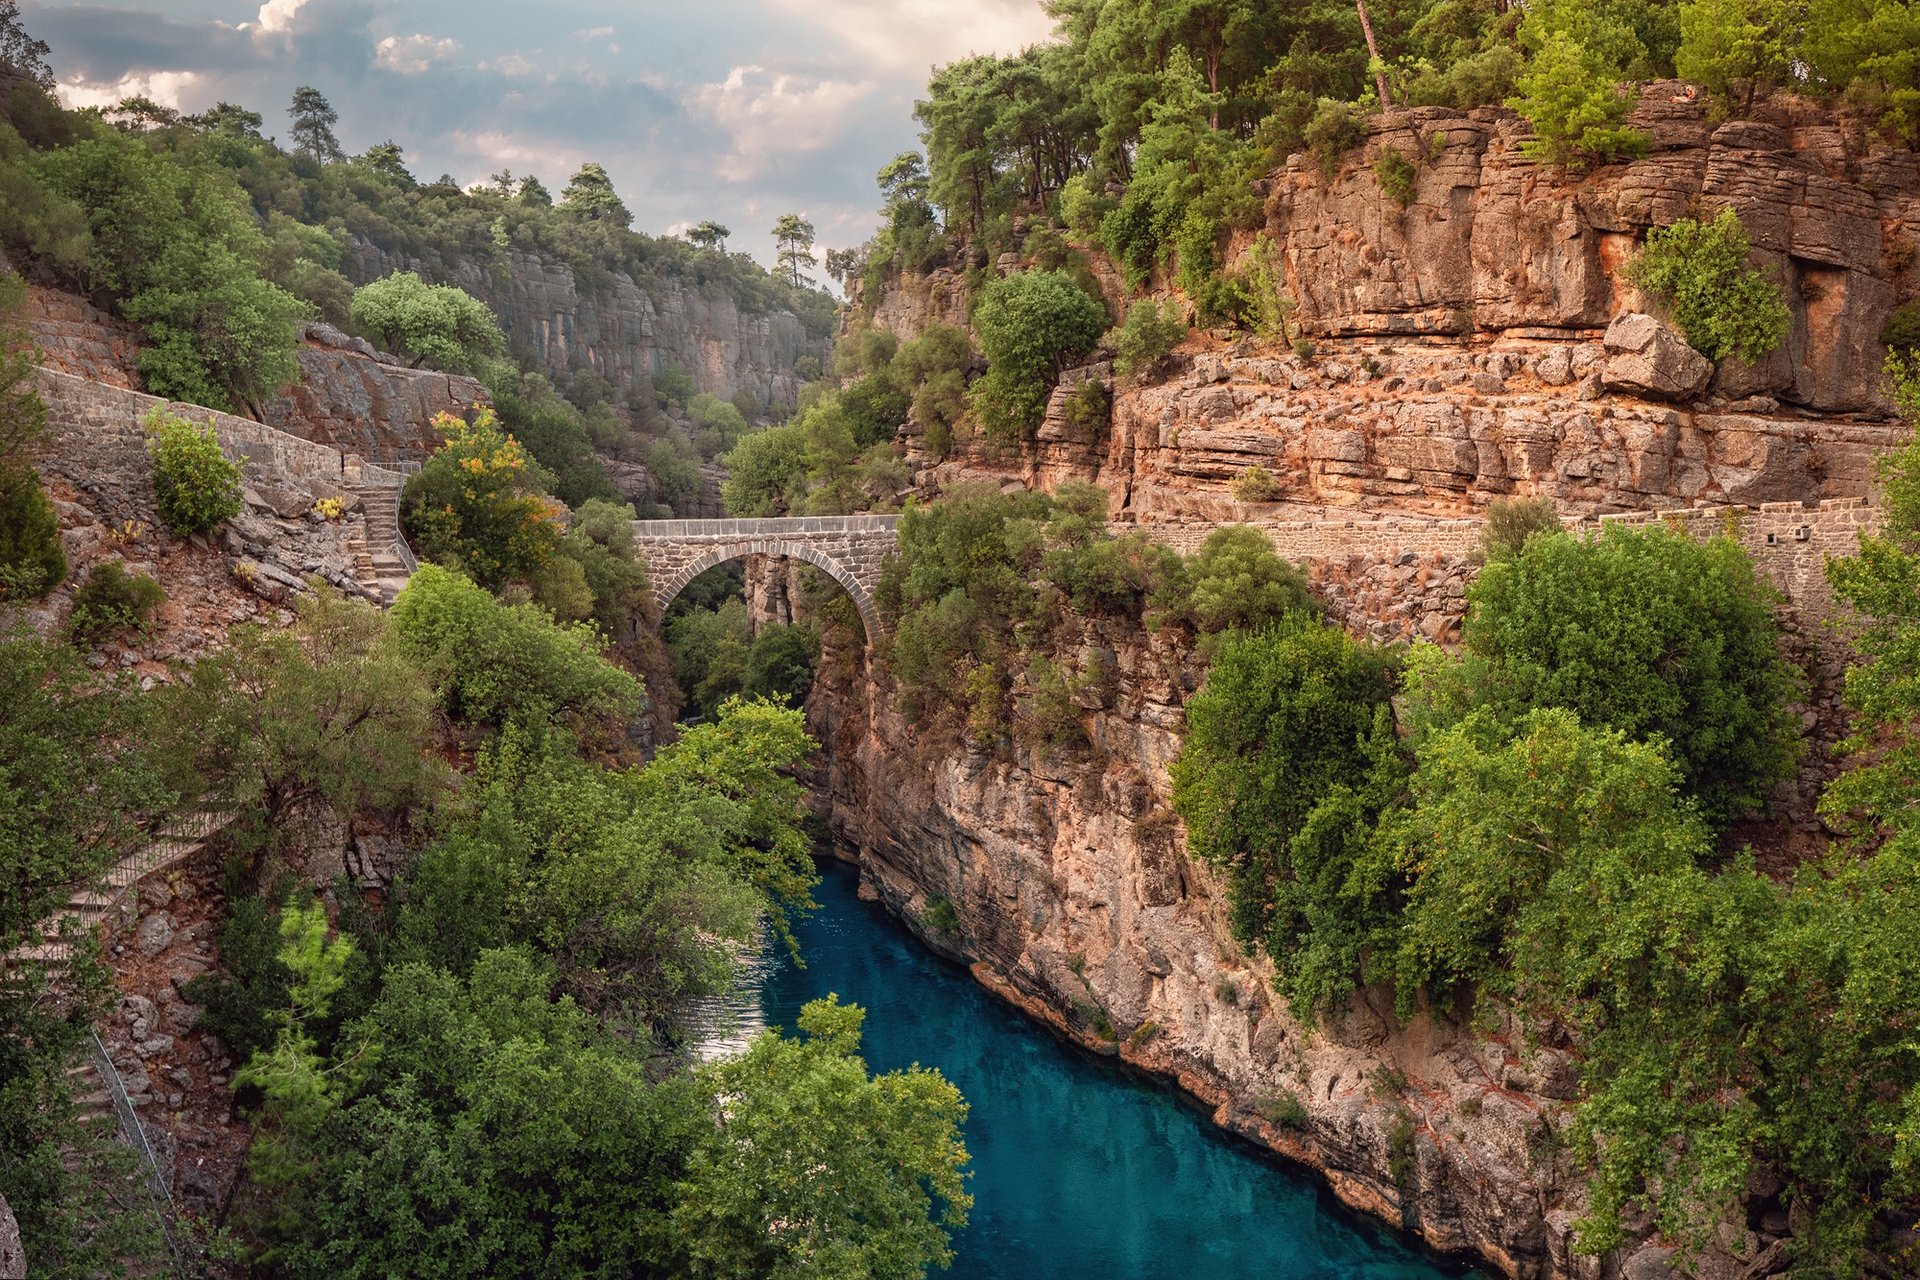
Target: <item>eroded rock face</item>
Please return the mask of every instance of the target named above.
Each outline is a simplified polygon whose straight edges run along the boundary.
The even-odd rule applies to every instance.
[[[1794,404],[1835,412],[1878,406],[1879,331],[1893,305],[1920,286],[1913,245],[1920,236],[1920,164],[1913,155],[1850,133],[1813,103],[1788,97],[1761,108],[1756,119],[1712,124],[1703,99],[1690,100],[1677,82],[1647,85],[1630,121],[1652,139],[1647,156],[1570,181],[1520,152],[1528,126],[1506,110],[1423,108],[1389,114],[1330,181],[1308,157],[1297,157],[1270,183],[1266,232],[1281,247],[1305,328],[1326,335],[1583,334],[1602,329],[1617,311],[1644,309],[1616,271],[1647,228],[1735,207],[1749,231],[1758,265],[1781,282],[1794,315],[1793,329],[1782,349],[1756,367],[1727,370],[1726,395],[1768,393]],[[1371,165],[1386,148],[1398,151],[1417,166],[1413,199],[1405,207],[1382,192]]]
[[[0,1280],[25,1280],[27,1273],[25,1254],[17,1221],[4,1196],[0,1196]]]
[[[311,326],[298,356],[301,380],[261,408],[262,420],[279,429],[381,463],[424,460],[441,443],[429,424],[438,413],[467,417],[491,400],[485,389],[475,378],[407,367],[381,358],[366,343],[326,326]]]
[[[1650,314],[1631,312],[1614,317],[1602,341],[1608,356],[1601,378],[1606,389],[1667,400],[1691,400],[1705,390],[1714,373],[1714,364],[1688,345],[1686,341]]]

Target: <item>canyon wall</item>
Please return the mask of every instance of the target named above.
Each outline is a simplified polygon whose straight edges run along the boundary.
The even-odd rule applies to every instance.
[[[1738,537],[1780,594],[1787,649],[1813,676],[1798,712],[1810,741],[1808,772],[1780,791],[1762,864],[1784,866],[1823,840],[1813,810],[1842,720],[1824,558],[1850,553],[1873,523],[1874,458],[1905,435],[1882,397],[1880,330],[1893,307],[1920,292],[1920,171],[1914,159],[1798,101],[1765,106],[1756,119],[1715,124],[1683,85],[1647,86],[1634,115],[1652,141],[1646,158],[1570,179],[1524,156],[1525,126],[1509,111],[1390,113],[1330,177],[1301,157],[1262,182],[1266,232],[1297,304],[1298,345],[1199,331],[1158,369],[1120,380],[1100,357],[1064,381],[1109,380],[1115,401],[1107,424],[1076,423],[1060,390],[1035,438],[1011,450],[974,443],[945,459],[926,456],[914,423],[902,435],[926,494],[971,481],[1045,489],[1082,480],[1107,489],[1113,521],[1191,551],[1218,522],[1255,522],[1307,572],[1333,617],[1380,640],[1456,638],[1485,506],[1505,495],[1547,498],[1575,531],[1657,520]],[[1645,1242],[1606,1259],[1578,1255],[1571,1235],[1584,1192],[1558,1141],[1579,1082],[1564,1045],[1528,1045],[1512,1025],[1473,1030],[1443,1017],[1400,1024],[1380,990],[1310,1031],[1272,998],[1268,967],[1231,940],[1220,885],[1188,857],[1167,782],[1200,666],[1164,638],[1088,624],[1068,667],[1111,666],[1111,692],[1081,706],[1091,748],[1061,757],[1014,742],[988,754],[921,740],[884,678],[830,657],[809,711],[826,747],[820,785],[839,855],[858,862],[869,890],[994,991],[1088,1047],[1176,1080],[1227,1127],[1322,1173],[1339,1198],[1512,1277],[1667,1277],[1668,1250]],[[1618,273],[1647,228],[1730,206],[1740,210],[1761,268],[1780,281],[1793,317],[1787,342],[1755,367],[1728,358],[1679,390],[1652,380],[1616,319],[1656,308]],[[1759,1278],[1783,1271],[1786,1209],[1759,1186],[1697,1264],[1698,1275]],[[909,338],[934,322],[965,323],[963,282],[946,270],[869,299],[866,320]],[[1373,162],[1389,148],[1415,163],[1414,189],[1405,204],[1382,191]],[[949,935],[924,924],[932,899],[950,902],[960,925]],[[1261,492],[1239,484],[1256,465],[1267,474]],[[1096,251],[1092,268],[1118,302]]]
[[[352,247],[345,273],[360,284],[405,269],[437,282],[456,285],[486,302],[498,316],[513,350],[531,355],[545,374],[556,379],[589,370],[622,387],[671,363],[690,372],[698,388],[728,398],[743,390],[765,405],[791,408],[805,379],[793,367],[805,355],[829,364],[831,340],[809,336],[798,317],[786,311],[759,313],[742,310],[732,292],[719,282],[697,283],[669,274],[638,283],[629,275],[598,271],[589,276],[566,264],[519,250],[504,251],[492,267],[468,261],[444,264],[389,252],[362,240]]]

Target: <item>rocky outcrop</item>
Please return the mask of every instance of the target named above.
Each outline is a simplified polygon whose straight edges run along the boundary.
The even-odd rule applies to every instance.
[[[28,284],[22,314],[41,353],[42,366],[87,379],[129,389],[138,389],[137,364],[142,343],[137,327],[111,317],[78,296],[42,285]]]
[[[25,1254],[16,1218],[4,1197],[0,1195],[0,1280],[24,1280],[27,1274]]]
[[[1608,357],[1601,375],[1603,385],[1609,390],[1666,400],[1691,400],[1705,390],[1714,373],[1713,363],[1692,348],[1682,338],[1651,315],[1632,311],[1615,317],[1602,340]]]
[[[1309,358],[1249,340],[1228,347],[1202,334],[1169,371],[1148,382],[1117,384],[1110,424],[1089,434],[1053,412],[1035,442],[1017,454],[966,453],[923,472],[930,489],[977,479],[1051,489],[1070,480],[1092,481],[1108,491],[1114,516],[1143,522],[1477,514],[1497,497],[1532,496],[1550,499],[1567,515],[1685,508],[1704,502],[1742,505],[1866,497],[1872,489],[1876,456],[1900,440],[1904,429],[1887,418],[1788,411],[1766,396],[1732,401],[1713,395],[1681,405],[1608,389],[1603,377],[1609,358],[1602,342],[1505,338],[1494,341],[1332,339]],[[1231,483],[1256,464],[1272,477],[1271,501],[1250,503],[1235,496]]]
[[[698,387],[727,399],[744,390],[764,405],[791,408],[805,379],[794,368],[804,355],[825,364],[831,355],[828,337],[811,335],[792,313],[743,310],[734,294],[718,281],[698,283],[674,274],[638,280],[624,273],[591,272],[521,250],[503,251],[495,262],[437,262],[388,252],[362,239],[353,246],[346,271],[361,283],[401,270],[415,271],[438,282],[456,285],[486,302],[496,312],[514,350],[529,355],[548,376],[559,379],[577,372],[593,372],[625,388],[673,363],[691,373]]]
[[[1309,157],[1296,157],[1268,183],[1267,232],[1281,248],[1307,330],[1327,335],[1580,334],[1604,328],[1619,309],[1643,310],[1616,270],[1647,228],[1733,206],[1747,227],[1760,265],[1780,280],[1795,319],[1785,346],[1753,368],[1723,361],[1719,389],[1730,397],[1769,393],[1789,403],[1832,412],[1871,410],[1879,404],[1880,329],[1895,302],[1920,290],[1920,160],[1848,127],[1810,101],[1786,96],[1760,107],[1754,119],[1713,123],[1702,96],[1670,81],[1646,85],[1630,121],[1652,140],[1644,159],[1604,166],[1573,182],[1522,153],[1526,123],[1504,109],[1420,109],[1388,114],[1331,181]],[[1382,190],[1372,164],[1388,148],[1414,162],[1412,198],[1404,205]]]
[[[305,343],[298,352],[300,380],[261,409],[262,420],[283,431],[379,463],[422,461],[441,443],[429,424],[438,413],[469,418],[477,407],[491,403],[486,389],[473,377],[405,367],[374,352],[368,344],[325,325],[308,326]]]
[[[259,408],[261,420],[276,430],[377,462],[421,461],[439,444],[428,424],[440,411],[466,417],[490,398],[475,378],[403,367],[393,358],[326,324],[307,325],[298,355],[299,381]],[[139,329],[105,313],[78,296],[42,286],[29,285],[25,316],[45,369],[101,386],[142,391],[137,370],[142,343]]]

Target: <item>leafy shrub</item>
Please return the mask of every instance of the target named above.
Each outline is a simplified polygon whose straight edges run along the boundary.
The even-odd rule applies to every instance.
[[[280,959],[279,902],[255,893],[229,898],[228,914],[218,933],[219,954],[226,974],[204,973],[183,984],[182,995],[204,1009],[200,1023],[221,1040],[234,1060],[243,1063],[273,1042],[277,1017],[289,1007],[293,973]]]
[[[39,597],[64,580],[68,566],[61,541],[57,515],[31,466],[0,464],[0,602]]]
[[[1093,438],[1103,432],[1111,419],[1113,400],[1112,391],[1107,382],[1098,378],[1088,378],[1081,381],[1070,394],[1065,409],[1065,417],[1068,425],[1081,435]]]
[[[1481,537],[1481,554],[1488,562],[1510,558],[1521,550],[1532,536],[1539,534],[1551,535],[1565,532],[1552,500],[1540,498],[1494,499],[1488,506],[1485,525]]]
[[[662,406],[674,406],[685,408],[695,392],[695,385],[691,374],[679,364],[668,361],[652,373],[652,384]]]
[[[91,642],[123,630],[145,627],[154,611],[165,599],[165,592],[154,579],[144,574],[128,575],[119,563],[108,561],[95,566],[75,594],[68,626],[77,642]]]
[[[733,404],[707,392],[701,392],[691,397],[686,409],[694,427],[694,441],[703,457],[712,458],[731,449],[747,434],[748,424],[739,409]]]
[[[1263,1118],[1280,1128],[1297,1131],[1305,1129],[1309,1122],[1309,1115],[1305,1106],[1296,1093],[1284,1090],[1278,1093],[1264,1097],[1256,1103],[1256,1109]]]
[[[208,531],[240,514],[243,505],[240,494],[241,467],[226,458],[210,424],[202,429],[157,407],[142,420],[152,460],[157,511],[170,530],[182,536]]]
[[[929,896],[920,916],[920,921],[924,927],[933,932],[946,935],[953,935],[959,931],[960,923],[957,913],[951,902],[945,895],[935,894]]]
[[[1291,349],[1296,357],[1305,362],[1311,363],[1317,358],[1317,345],[1310,339],[1302,336],[1294,339],[1291,345]]]
[[[1279,486],[1272,473],[1258,463],[1247,467],[1229,483],[1229,488],[1235,499],[1245,503],[1262,503],[1274,501],[1279,492]]]
[[[1375,177],[1384,193],[1403,207],[1411,203],[1416,193],[1417,168],[1400,150],[1383,146],[1373,166]]]
[[[1649,232],[1644,250],[1627,267],[1628,278],[1660,300],[1690,344],[1713,361],[1731,354],[1746,362],[1756,362],[1777,347],[1791,328],[1791,315],[1778,284],[1745,265],[1751,247],[1738,214],[1728,206],[1709,224],[1689,218]]]
[[[1880,333],[1880,340],[1892,353],[1912,355],[1920,352],[1920,302],[1907,302],[1893,309]]]
[[[533,489],[526,453],[512,436],[503,434],[490,408],[482,408],[471,423],[445,412],[432,420],[444,443],[407,483],[402,493],[402,512],[407,529],[428,558],[457,567],[483,586],[496,590],[509,582],[534,576],[552,554],[561,539],[555,504]]]
[[[1356,107],[1332,98],[1320,98],[1305,129],[1304,140],[1317,159],[1325,176],[1331,179],[1345,155],[1365,141],[1368,132],[1366,118]]]
[[[1005,440],[1020,438],[1037,427],[1044,415],[1048,390],[1067,362],[1091,350],[1109,325],[1106,310],[1061,272],[1025,272],[991,282],[985,289],[973,320],[989,363],[988,372],[973,388],[972,401],[990,435]]]
[[[486,305],[456,286],[428,284],[413,272],[397,272],[356,289],[351,304],[352,322],[384,349],[406,358],[414,367],[428,361],[449,372],[473,372],[487,360],[503,355],[507,346],[496,319]]]
[[[1187,325],[1176,303],[1142,298],[1129,305],[1125,321],[1111,333],[1109,341],[1116,354],[1115,371],[1124,376],[1149,371],[1159,365],[1187,335]]]

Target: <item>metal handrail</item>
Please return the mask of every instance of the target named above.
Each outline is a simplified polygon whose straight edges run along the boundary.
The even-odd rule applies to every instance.
[[[121,1140],[137,1153],[145,1167],[157,1221],[177,1269],[184,1269],[185,1261],[174,1227],[176,1211],[168,1184],[146,1135],[144,1127],[132,1105],[123,1080],[96,1031],[89,1030],[94,1069],[104,1084],[112,1103]]]

